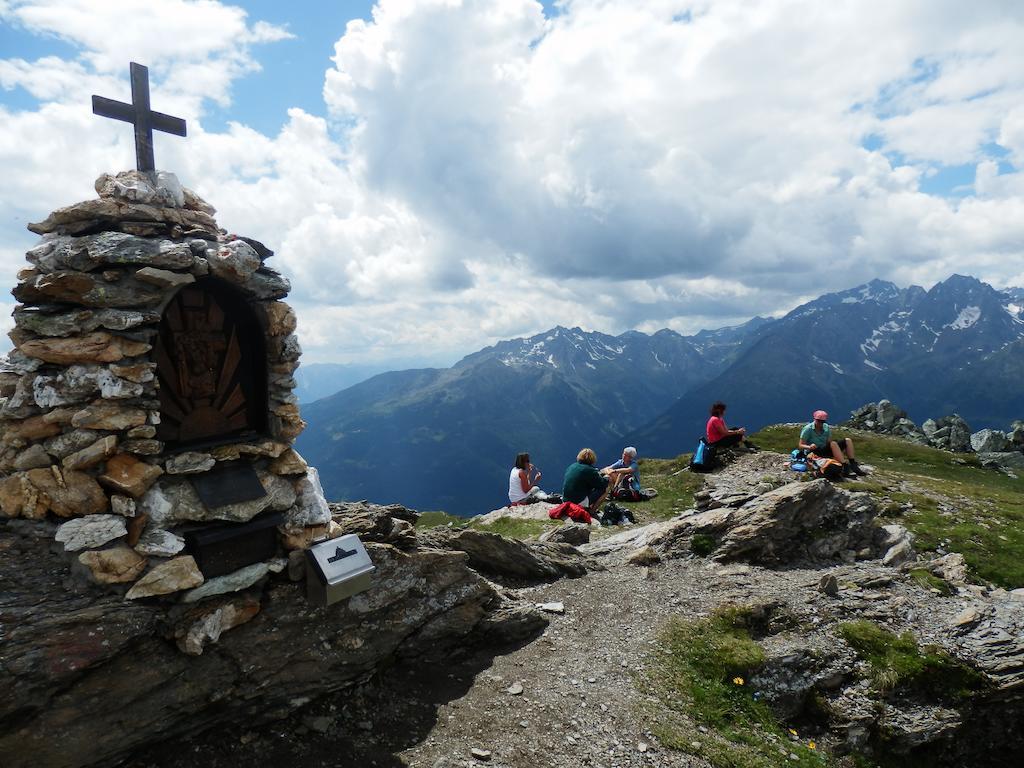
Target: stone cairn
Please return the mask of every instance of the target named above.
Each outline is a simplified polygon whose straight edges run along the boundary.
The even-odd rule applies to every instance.
[[[72,559],[72,569],[93,582],[123,591],[129,600],[189,591],[174,597],[190,602],[212,594],[243,589],[284,566],[283,553],[305,547],[330,530],[331,516],[316,472],[291,447],[304,426],[293,391],[300,353],[294,311],[282,300],[291,288],[287,280],[263,262],[274,254],[257,241],[227,234],[216,225],[214,209],[168,174],[131,171],[97,179],[98,198],[57,210],[29,229],[43,237],[26,255],[31,266],[18,273],[12,351],[0,369],[0,511],[5,517],[56,522],[55,537]],[[220,521],[241,523],[267,512],[282,512],[277,555],[228,575],[206,579],[186,546],[182,530]],[[189,478],[227,465],[249,464],[263,489],[262,497],[211,508],[204,504]],[[249,330],[224,320],[226,306],[252,319]],[[181,317],[199,311],[207,326],[191,330]],[[199,440],[214,431],[219,439]]]

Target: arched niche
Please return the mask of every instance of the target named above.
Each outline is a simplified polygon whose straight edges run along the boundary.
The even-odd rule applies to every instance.
[[[164,310],[154,351],[158,379],[161,416],[156,435],[169,449],[210,445],[265,435],[267,431],[267,358],[262,324],[245,297],[230,285],[214,278],[204,278],[179,290]]]

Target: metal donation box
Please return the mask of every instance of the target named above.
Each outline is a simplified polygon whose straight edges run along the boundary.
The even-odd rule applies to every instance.
[[[327,606],[370,588],[375,567],[357,535],[350,534],[319,543],[306,550],[306,571],[307,599],[313,604]]]

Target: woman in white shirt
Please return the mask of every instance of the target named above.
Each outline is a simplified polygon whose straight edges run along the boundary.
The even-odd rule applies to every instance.
[[[519,504],[530,503],[535,500],[542,500],[548,496],[537,485],[542,473],[532,464],[528,453],[520,453],[516,455],[515,465],[511,470],[509,478],[509,488],[508,495],[510,504]]]

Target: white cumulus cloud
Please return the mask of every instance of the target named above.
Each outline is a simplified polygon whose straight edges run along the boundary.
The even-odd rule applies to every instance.
[[[87,196],[94,175],[123,166],[132,155],[129,132],[80,109],[81,92],[126,98],[125,62],[135,56],[153,63],[154,108],[190,119],[190,139],[158,138],[158,158],[218,208],[221,226],[261,239],[277,251],[274,263],[291,278],[308,357],[351,361],[461,354],[501,339],[564,324],[614,331],[670,327],[684,332],[786,310],[804,298],[878,277],[927,285],[964,270],[1002,286],[1019,280],[1024,244],[1024,8],[1002,2],[840,0],[825,5],[811,0],[566,0],[550,18],[535,0],[379,0],[369,20],[354,20],[339,30],[330,68],[307,74],[323,84],[324,116],[292,109],[278,135],[263,135],[240,120],[216,132],[203,124],[207,102],[230,104],[233,83],[260,66],[272,66],[273,43],[291,34],[224,1],[170,0],[133,4],[87,0],[11,0],[0,5],[0,19],[27,34],[58,36],[80,51],[75,57],[0,58],[0,88],[23,89],[41,102],[36,110],[0,106],[0,160],[10,172],[0,196],[0,221],[42,218],[49,209]],[[964,189],[933,189],[950,167],[968,179]],[[2,265],[10,283],[18,266],[5,247]],[[7,238],[19,247],[30,239],[20,233]]]

